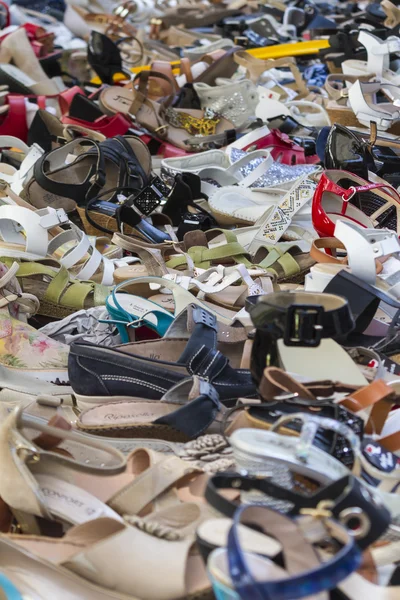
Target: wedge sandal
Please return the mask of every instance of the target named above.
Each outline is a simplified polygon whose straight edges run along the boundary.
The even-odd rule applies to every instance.
[[[8,268],[16,261],[19,266],[16,276],[24,293],[31,293],[39,299],[40,305],[37,314],[57,319],[61,319],[79,310],[104,305],[109,291],[108,287],[88,281],[78,281],[69,274],[66,268],[53,259],[45,259],[36,261],[24,262],[5,256],[0,259]]]

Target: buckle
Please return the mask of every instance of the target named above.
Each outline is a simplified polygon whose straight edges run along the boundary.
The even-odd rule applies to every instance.
[[[321,343],[323,329],[322,322],[322,317],[324,313],[324,307],[320,305],[316,306],[298,304],[294,304],[289,307],[286,315],[286,319],[284,335],[284,344],[287,346],[293,346],[316,347]]]
[[[348,188],[347,192],[350,192],[350,195],[346,196],[346,194],[342,194],[342,200],[345,202],[347,202],[351,200],[357,192],[357,188],[353,186],[352,186]]]

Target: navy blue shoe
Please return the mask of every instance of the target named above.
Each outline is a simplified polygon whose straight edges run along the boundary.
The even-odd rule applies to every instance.
[[[239,397],[252,397],[256,395],[256,387],[248,370],[238,368],[246,336],[244,328],[229,327],[225,326],[221,329],[213,315],[193,305],[178,316],[162,339],[131,343],[113,348],[99,346],[84,342],[76,342],[71,345],[69,357],[69,379],[79,405],[87,405],[138,398],[158,400],[172,387],[192,375],[196,375],[213,384],[224,406],[234,406]]]

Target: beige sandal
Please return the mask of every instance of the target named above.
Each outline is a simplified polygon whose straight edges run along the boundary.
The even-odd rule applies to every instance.
[[[133,82],[123,87],[112,86],[102,91],[99,99],[104,111],[109,114],[123,113],[135,117],[136,121],[158,137],[188,151],[195,151],[199,145],[209,142],[215,142],[220,136],[222,144],[225,139],[225,132],[234,128],[233,124],[211,112],[189,109],[177,109],[170,107],[175,95],[175,87],[170,79],[162,73],[150,71],[143,71],[135,77]],[[170,96],[161,103],[154,102],[148,98],[148,90],[151,78],[158,78],[168,82],[170,86]],[[138,81],[138,89],[134,89],[134,83]]]

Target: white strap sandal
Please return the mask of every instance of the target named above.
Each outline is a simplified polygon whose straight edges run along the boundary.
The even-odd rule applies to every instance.
[[[0,147],[15,147],[22,150],[26,155],[18,170],[13,168],[10,169],[10,165],[6,164],[0,163],[0,178],[7,183],[15,194],[19,195],[22,191],[26,182],[33,176],[33,172],[34,166],[38,159],[44,154],[44,150],[37,144],[33,144],[30,148],[22,142],[18,144],[13,143],[16,138],[10,136],[0,136]]]
[[[35,211],[21,206],[5,204],[0,207],[0,234],[3,240],[0,244],[0,252],[2,256],[8,256],[30,260],[42,259],[50,255],[58,259],[62,265],[73,273],[79,280],[88,281],[101,272],[101,284],[106,285],[114,285],[113,275],[115,267],[125,264],[125,260],[117,260],[117,264],[112,260],[103,255],[82,231],[74,224],[70,222],[68,217],[63,209],[56,210],[50,207]],[[108,238],[98,238],[98,242],[105,244],[109,242]],[[70,225],[68,230],[61,229],[60,225]],[[49,232],[55,235],[49,242]],[[139,259],[133,259],[134,263]]]
[[[308,127],[322,127],[331,125],[331,121],[327,112],[323,106],[306,100],[300,100],[298,101],[290,101],[285,105],[289,110],[291,115],[302,125]]]
[[[323,291],[335,275],[340,271],[344,269],[348,270],[359,279],[381,290],[396,300],[400,300],[400,243],[395,231],[384,229],[362,228],[348,221],[338,220],[335,227],[335,238],[339,241],[337,247],[345,249],[347,254],[347,265],[344,259],[336,258],[323,252],[324,240],[317,241],[312,250],[312,255],[314,259],[318,260],[318,264],[312,267],[305,279],[305,291]],[[329,238],[325,247],[333,249],[335,239]],[[383,257],[387,258],[382,265],[377,261]]]
[[[400,119],[400,92],[398,87],[391,84],[381,83],[363,83],[358,81],[351,86],[348,92],[350,106],[359,122],[365,126],[370,127],[371,122],[375,122],[378,130],[386,131]],[[377,93],[383,93],[389,100],[388,102],[377,103]]]
[[[382,40],[369,31],[365,30],[361,30],[358,37],[358,41],[367,49],[367,61],[356,60],[354,59],[347,60],[342,63],[342,70],[345,75],[361,76],[370,75],[376,75],[381,81],[396,85],[400,85],[400,76],[389,69],[390,58],[390,54],[400,52],[400,38],[393,36],[389,36],[386,40]]]

